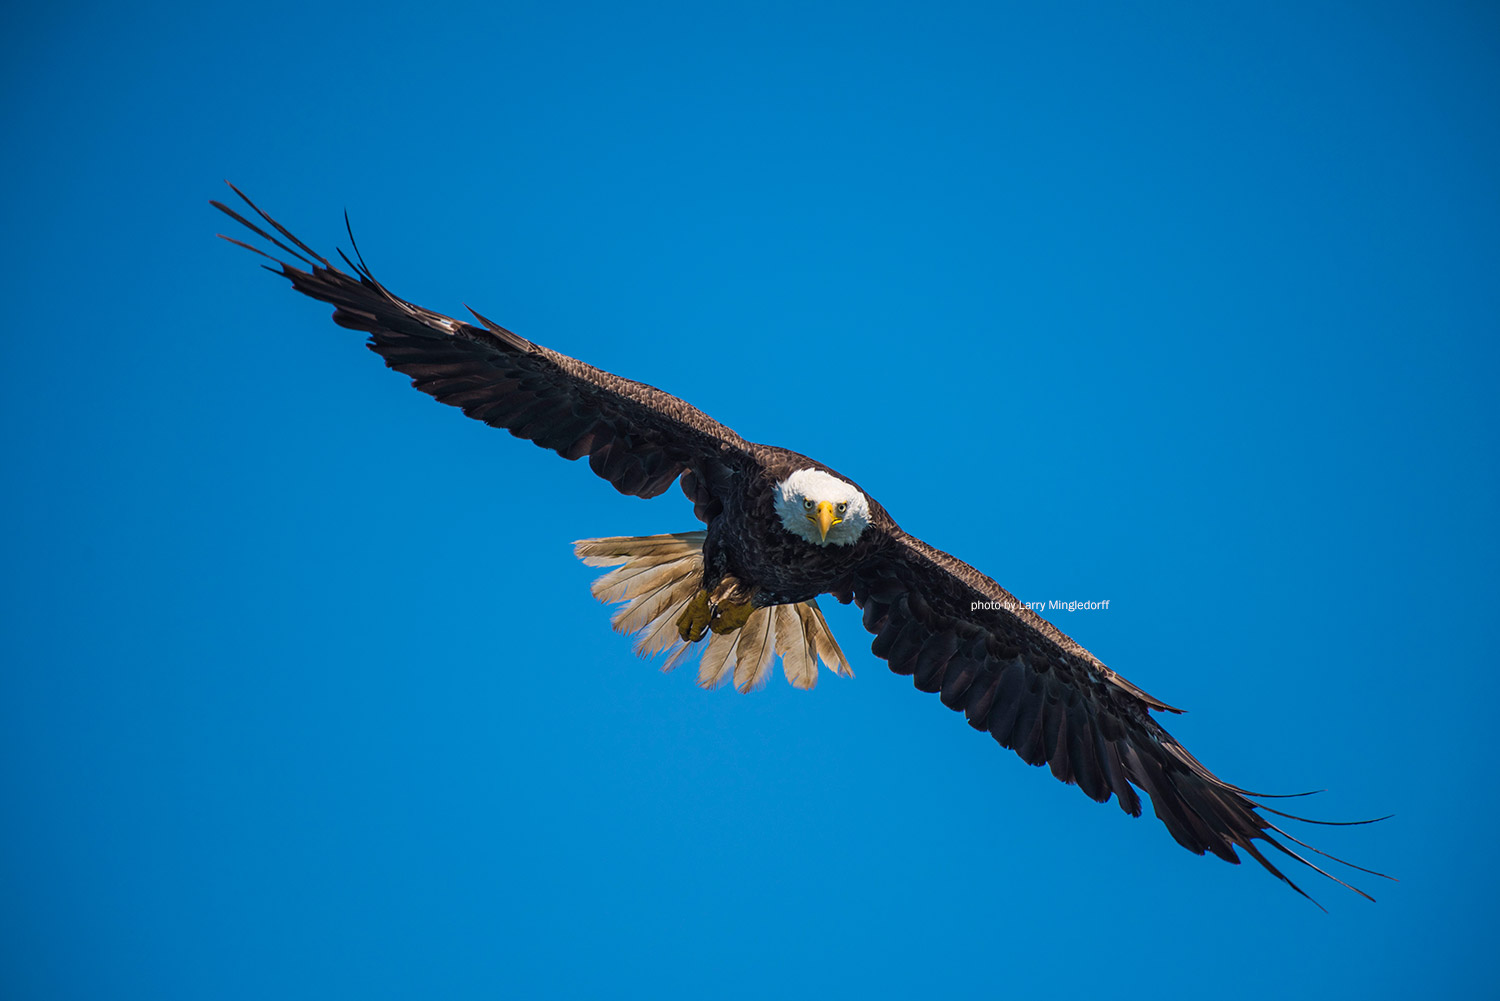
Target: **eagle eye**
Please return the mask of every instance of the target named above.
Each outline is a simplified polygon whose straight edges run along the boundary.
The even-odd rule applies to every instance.
[[[837,513],[841,515],[845,513],[848,506],[847,502],[842,502],[837,505],[836,509]]]

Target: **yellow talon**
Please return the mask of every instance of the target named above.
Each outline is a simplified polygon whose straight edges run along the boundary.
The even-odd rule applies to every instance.
[[[732,632],[742,627],[755,609],[754,605],[747,601],[742,604],[725,603],[717,605],[714,611],[714,615],[709,624],[709,628],[716,634],[723,634]]]
[[[703,637],[712,617],[709,594],[706,590],[699,590],[678,619],[676,624],[681,638],[688,643],[696,642]]]

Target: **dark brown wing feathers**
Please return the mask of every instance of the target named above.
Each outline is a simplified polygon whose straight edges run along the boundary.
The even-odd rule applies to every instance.
[[[664,492],[684,471],[697,470],[701,479],[718,475],[718,467],[739,461],[747,445],[739,436],[678,398],[647,385],[620,378],[533,343],[475,313],[480,326],[439,314],[399,299],[373,278],[361,259],[348,263],[353,275],[337,269],[234,189],[250,208],[288,243],[218,201],[211,203],[304,266],[270,257],[297,291],[335,306],[335,323],[370,334],[368,345],[391,368],[410,376],[413,386],[474,418],[550,449],[571,460],[587,456],[591,469],[624,494],[650,498]],[[263,256],[270,256],[240,241],[224,237]],[[709,507],[695,499],[695,509]]]
[[[864,627],[875,636],[870,649],[897,673],[911,676],[917,689],[938,693],[943,703],[1032,765],[1048,765],[1053,775],[1101,803],[1114,796],[1124,811],[1137,817],[1142,810],[1137,788],[1149,795],[1156,813],[1180,845],[1197,854],[1208,852],[1238,865],[1238,847],[1302,895],[1306,893],[1259,850],[1256,840],[1342,883],[1279,841],[1276,834],[1307,848],[1257,811],[1279,813],[1249,800],[1247,791],[1219,780],[1184,749],[1151,717],[1151,711],[1180,712],[1132,685],[972,567],[896,529],[882,557],[858,571],[836,597],[862,607]],[[973,609],[976,601],[1004,607]]]

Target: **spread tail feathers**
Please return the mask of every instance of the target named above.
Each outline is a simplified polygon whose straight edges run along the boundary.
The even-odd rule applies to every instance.
[[[684,641],[677,628],[678,619],[702,588],[705,531],[640,537],[620,537],[580,540],[574,544],[575,554],[588,566],[615,566],[592,585],[592,594],[604,604],[623,603],[611,620],[616,631],[637,636],[635,651],[644,657],[668,654],[663,670],[671,670],[701,651],[698,683],[705,688],[715,687],[732,677],[736,688],[746,692],[767,682],[775,657],[780,657],[786,678],[797,688],[810,689],[816,684],[819,660],[836,673],[852,677],[852,669],[835,640],[815,600],[755,609],[739,629],[725,633],[709,633],[695,644]]]

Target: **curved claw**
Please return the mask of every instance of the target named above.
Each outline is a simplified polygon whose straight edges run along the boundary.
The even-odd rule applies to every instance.
[[[713,615],[708,627],[716,634],[725,634],[740,629],[747,621],[755,608],[752,602],[747,601],[742,604],[728,603],[717,604],[713,609]]]
[[[700,589],[686,607],[676,623],[679,634],[686,643],[694,643],[702,639],[708,628],[713,615],[708,592]]]

